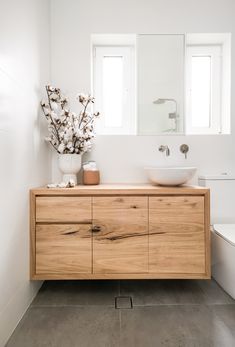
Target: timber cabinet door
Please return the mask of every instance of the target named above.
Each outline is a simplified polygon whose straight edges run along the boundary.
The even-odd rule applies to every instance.
[[[91,224],[39,224],[36,227],[36,274],[61,274],[92,273],[92,237]]]
[[[93,273],[131,273],[135,274],[148,272],[148,197],[128,196],[108,196],[104,197],[93,197]]]
[[[159,197],[149,197],[149,269],[150,273],[186,274],[205,274],[206,270],[206,254],[204,204],[204,196],[163,196]]]

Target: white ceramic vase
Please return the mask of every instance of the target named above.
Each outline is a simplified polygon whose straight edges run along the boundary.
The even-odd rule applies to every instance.
[[[60,154],[58,160],[59,164],[59,168],[63,174],[63,182],[67,183],[71,180],[73,180],[76,186],[77,182],[77,173],[80,171],[81,167],[81,155],[79,154]]]

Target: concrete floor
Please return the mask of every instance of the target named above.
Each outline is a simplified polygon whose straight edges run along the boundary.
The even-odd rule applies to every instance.
[[[183,280],[150,280],[147,281],[49,281],[45,283],[8,342],[6,347],[118,347],[156,347],[160,346],[175,347],[205,347],[209,346],[228,347],[235,347],[235,301],[230,297],[213,281]],[[125,296],[116,302],[123,308],[115,309],[115,297]],[[133,308],[130,308],[129,296],[133,302]]]

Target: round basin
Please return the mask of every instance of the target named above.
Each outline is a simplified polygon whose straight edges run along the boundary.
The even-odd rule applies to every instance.
[[[192,178],[196,172],[197,168],[195,167],[146,167],[145,170],[147,173],[149,179],[152,184],[167,186],[176,186],[184,184]]]

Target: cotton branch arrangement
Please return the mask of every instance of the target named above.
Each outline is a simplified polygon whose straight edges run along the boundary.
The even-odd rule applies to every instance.
[[[90,95],[80,94],[76,97],[82,106],[82,109],[78,115],[75,113],[70,111],[68,107],[68,99],[62,94],[60,89],[47,85],[46,87],[47,101],[42,101],[41,104],[42,109],[48,123],[49,136],[46,137],[46,141],[48,141],[59,154],[81,154],[90,150],[92,146],[92,139],[94,136],[94,121],[99,116],[99,112],[91,113],[93,112],[88,111],[90,104],[94,104],[94,98]]]

